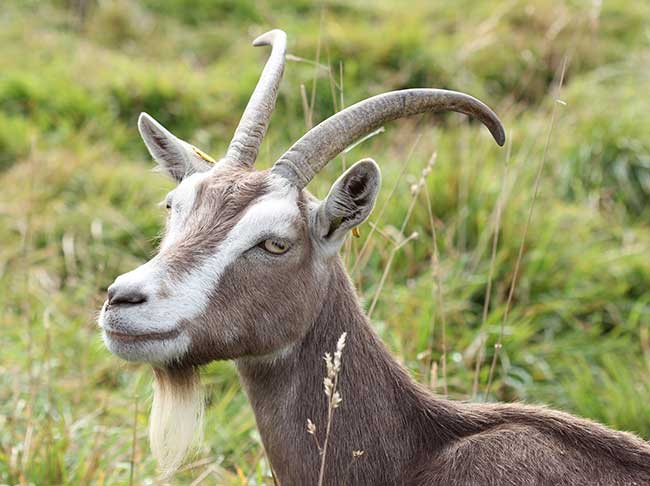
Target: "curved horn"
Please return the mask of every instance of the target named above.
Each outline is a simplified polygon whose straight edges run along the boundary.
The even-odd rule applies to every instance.
[[[236,163],[251,166],[255,161],[264,136],[268,127],[270,117],[274,108],[280,82],[284,71],[286,47],[286,33],[281,30],[276,29],[265,33],[254,40],[253,46],[261,46],[268,45],[272,46],[272,52],[264,68],[257,85],[249,101],[227,151],[226,158]]]
[[[426,112],[455,111],[476,117],[489,129],[497,143],[501,146],[505,143],[504,129],[495,113],[481,101],[463,93],[438,89],[406,89],[378,95],[355,104],[335,114],[310,130],[284,153],[273,166],[272,171],[288,179],[300,188],[305,187],[318,172],[331,160],[351,144],[388,121]]]

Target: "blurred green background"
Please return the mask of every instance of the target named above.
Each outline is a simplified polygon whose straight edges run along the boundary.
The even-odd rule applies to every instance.
[[[650,437],[650,3],[625,1],[470,1],[262,0],[26,1],[4,1],[0,10],[0,462],[0,484],[159,484],[146,440],[151,374],[147,367],[124,363],[104,350],[94,318],[114,277],[139,265],[154,253],[164,217],[157,204],[173,185],[150,170],[153,166],[136,131],[137,114],[146,110],[178,135],[217,157],[223,154],[269,51],[250,47],[253,37],[276,26],[288,31],[290,56],[274,116],[257,164],[267,167],[314,122],[355,101],[391,89],[428,86],[462,90],[481,98],[500,115],[508,132],[508,148],[498,149],[485,129],[459,115],[423,116],[397,122],[330,164],[310,189],[322,197],[344,166],[366,155],[376,158],[385,173],[379,204],[359,239],[347,243],[344,253],[382,339],[418,380],[456,399],[519,401],[546,404]],[[231,363],[216,363],[203,373],[209,395],[204,446],[171,484],[271,484],[254,420]],[[520,268],[507,320],[507,301],[524,235]],[[422,173],[435,152],[434,168],[418,188]],[[489,394],[490,366],[499,343]],[[414,231],[418,237],[397,248]]]

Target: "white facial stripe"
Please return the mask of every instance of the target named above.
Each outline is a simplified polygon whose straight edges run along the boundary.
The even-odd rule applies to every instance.
[[[296,204],[295,199],[289,200],[285,198],[270,198],[261,200],[249,209],[244,216],[232,230],[227,237],[225,246],[229,247],[238,248],[242,251],[257,243],[262,238],[272,236],[290,239],[297,237],[294,222],[300,214]]]
[[[205,260],[180,282],[171,285],[171,296],[163,301],[159,307],[164,307],[166,316],[174,317],[169,321],[191,320],[205,311],[211,292],[218,284],[226,268],[242,254],[253,246],[263,237],[274,235],[289,239],[296,237],[293,222],[300,214],[296,203],[297,190],[280,194],[274,193],[259,199],[257,203],[250,207],[242,218],[234,227],[213,255]]]
[[[297,205],[298,191],[293,187],[277,183],[268,194],[260,198],[250,207],[213,253],[179,281],[170,277],[163,259],[157,257],[132,271],[117,278],[125,283],[144,290],[150,298],[146,303],[121,311],[124,323],[141,333],[164,332],[176,329],[181,321],[194,319],[205,312],[212,292],[217,286],[227,267],[262,239],[274,236],[289,239],[297,238],[294,221],[301,215]],[[185,218],[194,204],[197,185],[204,176],[195,173],[174,192],[174,204],[181,204],[182,214]],[[182,221],[178,228],[170,228],[172,234],[167,237],[163,248],[172,244],[182,233]],[[168,285],[168,295],[160,297],[158,291],[163,283]],[[177,338],[178,351],[188,344]],[[169,353],[162,353],[166,359],[170,357]]]

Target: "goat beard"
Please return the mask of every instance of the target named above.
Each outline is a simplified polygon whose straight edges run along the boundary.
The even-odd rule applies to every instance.
[[[149,437],[151,450],[158,463],[161,473],[164,478],[171,476],[182,464],[188,452],[201,442],[203,428],[204,400],[198,368],[194,367],[182,368],[154,368],[153,402],[150,416]]]

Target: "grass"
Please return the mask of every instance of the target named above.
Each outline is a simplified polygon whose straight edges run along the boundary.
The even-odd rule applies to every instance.
[[[419,380],[452,397],[544,403],[650,438],[650,229],[648,225],[650,190],[650,103],[642,94],[649,92],[650,5],[620,1],[604,2],[460,2],[444,5],[418,0],[405,10],[388,1],[194,2],[192,9],[182,0],[93,2],[82,19],[75,1],[7,2],[0,16],[0,342],[0,484],[158,484],[146,437],[152,373],[147,367],[127,364],[110,355],[101,343],[94,317],[113,278],[141,263],[155,252],[163,217],[156,205],[172,184],[149,171],[152,165],[136,132],[136,117],[143,109],[212,155],[223,154],[267,53],[249,46],[255,35],[274,26],[287,30],[293,59],[317,60],[330,71],[302,61],[289,61],[268,136],[261,150],[259,165],[265,168],[305,131],[305,102],[315,123],[342,106],[385,90],[416,86],[436,86],[468,91],[489,103],[503,119],[509,138],[508,151],[497,149],[484,129],[457,116],[421,117],[392,123],[330,165],[309,189],[321,197],[346,164],[370,155],[383,167],[384,187],[370,223],[361,227],[362,236],[347,243],[345,257],[382,339]],[[208,400],[205,443],[172,484],[272,484],[254,419],[230,363],[213,363],[204,372]],[[556,90],[564,58],[569,62],[558,106]],[[545,150],[553,109],[556,113],[553,133]]]

